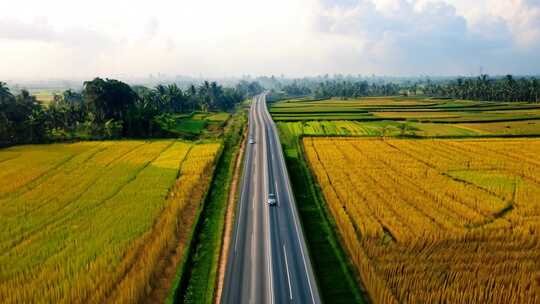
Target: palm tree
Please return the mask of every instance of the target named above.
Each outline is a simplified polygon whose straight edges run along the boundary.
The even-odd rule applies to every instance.
[[[197,104],[197,90],[195,86],[193,84],[189,86],[188,91],[188,102],[191,107],[191,111],[193,112],[195,111],[195,107]]]
[[[181,89],[174,83],[174,84],[169,85],[167,88],[167,93],[169,96],[170,101],[172,109],[175,112],[181,112],[183,111],[184,103],[185,100],[184,95]]]
[[[214,108],[218,107],[222,109],[226,106],[223,103],[222,93],[222,89],[216,82],[212,82],[210,85],[210,92],[211,104],[212,108]]]
[[[505,98],[506,99],[510,101],[514,101],[513,98],[514,98],[515,80],[514,80],[512,75],[506,75],[504,81],[504,90],[506,95]]]
[[[168,107],[169,102],[167,94],[167,88],[164,86],[160,84],[156,86],[155,90],[157,94],[158,100],[159,105],[158,106],[159,110],[162,111],[166,108]]]
[[[531,85],[533,93],[532,100],[535,102],[540,102],[540,83],[537,78],[533,79]]]
[[[480,80],[480,89],[481,87],[480,97],[481,99],[486,100],[490,99],[488,95],[489,81],[489,76],[486,74],[482,74],[480,77],[479,82]]]
[[[211,104],[212,99],[211,96],[211,91],[210,84],[208,81],[204,81],[204,83],[200,86],[199,91],[199,95],[201,98],[200,103],[202,110],[202,111],[206,112],[208,111]]]
[[[11,93],[9,88],[8,88],[6,83],[2,82],[0,82],[0,101],[2,101],[9,98],[12,98],[13,96]]]
[[[10,136],[9,132],[10,128],[10,122],[7,116],[6,109],[9,106],[4,102],[9,99],[13,99],[13,96],[7,86],[5,82],[0,82],[0,143],[3,141],[9,141]]]

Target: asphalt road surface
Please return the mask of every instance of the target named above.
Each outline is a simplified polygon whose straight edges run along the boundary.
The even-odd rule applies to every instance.
[[[252,303],[321,303],[315,278],[302,230],[276,128],[266,107],[265,94],[255,97],[250,110],[249,121],[249,135],[255,142],[247,145],[245,157],[240,198],[237,207],[232,241],[230,246],[224,285],[221,302],[225,304]],[[272,206],[268,204],[269,193],[274,193],[278,203]]]

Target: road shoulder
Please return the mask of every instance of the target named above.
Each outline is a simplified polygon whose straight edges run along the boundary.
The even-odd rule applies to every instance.
[[[216,286],[216,296],[214,302],[217,304],[221,302],[222,293],[223,289],[227,263],[229,255],[229,249],[231,241],[232,231],[234,226],[235,212],[238,195],[238,186],[242,170],[242,165],[244,157],[246,142],[247,138],[246,134],[248,129],[246,128],[241,146],[236,156],[234,172],[230,190],[228,196],[228,201],[224,225],[224,230],[221,250],[220,254]]]

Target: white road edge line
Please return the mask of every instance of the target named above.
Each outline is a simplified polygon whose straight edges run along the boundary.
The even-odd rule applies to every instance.
[[[313,303],[317,303],[315,301],[313,292],[311,282],[308,271],[308,269],[304,252],[302,244],[300,239],[300,235],[298,227],[297,219],[296,214],[293,214],[294,224],[295,222],[295,227],[298,237],[297,237],[302,256],[302,258],[308,283],[312,300]],[[287,186],[289,189],[289,200],[290,204],[292,204],[291,191],[289,183],[287,181]],[[288,177],[284,171],[282,166],[282,171],[284,175],[284,176]]]
[[[260,169],[257,161],[254,161],[253,164],[253,172],[260,173],[259,171]],[[254,210],[257,202],[256,195],[254,195],[253,198],[252,210]],[[252,179],[253,183],[254,189],[257,189],[257,185],[258,185],[257,179]],[[257,158],[259,153],[258,148],[255,152],[257,153]]]
[[[295,225],[296,232],[298,237],[297,237],[302,256],[303,263],[306,271],[305,272],[307,279],[310,291],[311,298],[313,303],[317,303],[315,301],[311,283],[309,276],[308,269],[303,248],[300,238],[300,235],[296,216],[296,212],[293,212],[293,218]],[[290,187],[288,175],[285,170],[285,166],[281,166],[281,170],[286,181],[286,185],[288,190],[289,203],[293,209],[290,210],[296,210],[296,208],[292,206],[293,199],[291,190],[292,191]],[[279,157],[283,164],[285,164],[281,150],[279,150]],[[274,131],[274,136],[277,144],[277,135]],[[273,125],[271,122],[271,126],[273,129]],[[269,114],[266,109],[265,112]]]
[[[286,269],[287,273],[288,284],[289,290],[290,300],[293,300],[292,291],[290,276],[288,264],[286,251],[285,247],[285,243],[283,246],[283,248],[285,260]]]
[[[252,227],[251,250],[251,256],[250,261],[251,263],[250,282],[249,303],[254,303],[256,286],[256,280],[255,282],[256,273],[256,269],[255,252],[256,248],[255,239],[255,235],[258,231],[257,218],[258,217],[254,216],[252,221],[253,229]],[[253,200],[256,201],[259,194],[257,190],[253,195]],[[258,177],[260,172],[254,170],[252,176]],[[259,151],[254,149],[254,153],[258,156]],[[254,181],[255,189],[257,184],[254,178]]]
[[[242,216],[243,212],[242,212],[245,199],[246,185],[251,181],[246,181],[245,179],[245,172],[242,177],[243,180],[241,197],[240,200],[239,213],[239,217],[237,221],[237,227],[236,231],[238,231],[238,228],[241,223],[242,219]],[[251,121],[248,121],[250,130],[248,133],[248,137],[253,136],[251,133],[252,133],[252,128],[254,123],[254,119],[251,116],[253,116],[251,113],[250,114]],[[235,232],[235,240],[234,251],[236,254],[237,250],[237,247],[239,236],[237,232]],[[246,147],[246,158],[244,162],[244,168],[248,166],[245,165],[248,163],[249,157],[247,157],[249,153],[248,149],[252,148],[248,146],[249,147]],[[253,153],[251,153],[251,156],[253,156]]]
[[[242,217],[242,209],[244,204],[245,198],[244,191],[246,190],[243,190],[241,195],[242,195],[240,202],[240,210],[239,218],[237,224],[237,229],[238,231],[238,227],[241,223]],[[235,240],[234,251],[236,254],[237,250],[237,246],[239,237],[238,233],[235,233]]]
[[[258,216],[253,216],[252,224],[253,226],[252,232],[251,253],[251,259],[252,263],[251,267],[250,284],[250,301],[254,301],[255,295],[254,295],[256,287],[255,280],[256,275],[255,270],[256,270],[255,263],[254,259],[256,255],[255,252],[256,248],[255,239],[256,232],[257,234],[259,230],[258,227]],[[256,178],[260,176],[261,172],[259,172],[259,167],[256,167],[256,170],[252,171],[253,173],[252,177],[257,177],[252,179],[254,182],[254,189],[258,188],[257,187],[257,182]],[[253,149],[252,160],[255,159],[255,164],[260,152],[258,146],[257,149]],[[260,195],[259,191],[255,191],[253,197],[254,202],[258,201]],[[261,125],[258,123],[255,115],[253,114],[255,127]],[[257,157],[253,157],[255,154]],[[256,207],[255,204],[252,206]],[[257,211],[252,211],[255,213]]]
[[[250,259],[251,265],[251,282],[250,286],[251,290],[249,294],[250,294],[249,303],[254,303],[254,300],[252,294],[254,292],[255,288],[254,289],[255,281],[253,278],[255,277],[255,269],[254,265],[255,265],[254,259],[255,255],[255,245],[254,247],[255,241],[255,234],[252,230],[251,245],[251,255]]]
[[[273,277],[273,270],[271,266],[272,257],[271,242],[271,231],[269,226],[270,220],[270,216],[269,209],[266,203],[264,203],[263,203],[263,207],[266,212],[266,216],[264,217],[267,223],[266,228],[267,234],[266,240],[268,253],[267,266],[270,277],[269,279],[270,289],[270,293],[269,297],[272,304],[274,303]],[[268,159],[267,151],[268,139],[266,135],[264,121],[260,109],[261,101],[259,98],[258,102],[259,114],[258,116],[261,121],[261,125],[263,129],[262,136],[264,138],[263,145],[263,158],[266,162],[266,164],[263,168],[265,167],[267,171],[266,174],[263,174],[264,180],[264,187],[267,187],[268,183],[268,164],[267,157]],[[267,200],[266,193],[268,191],[265,191],[265,198],[264,202]]]

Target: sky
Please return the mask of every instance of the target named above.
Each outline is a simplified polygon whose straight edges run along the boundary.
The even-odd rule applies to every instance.
[[[201,77],[231,77],[247,75],[283,75],[291,77],[331,74],[391,75],[395,76],[505,74],[540,74],[540,0],[209,0],[95,0],[91,1],[69,0],[0,0],[0,79],[73,79],[95,77],[144,77],[151,74],[182,75]]]

